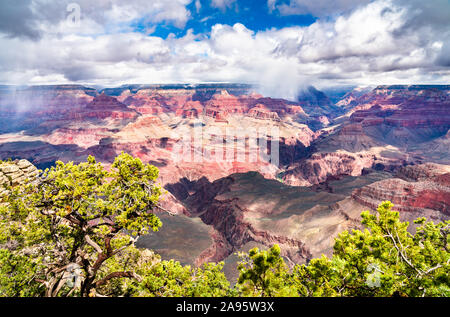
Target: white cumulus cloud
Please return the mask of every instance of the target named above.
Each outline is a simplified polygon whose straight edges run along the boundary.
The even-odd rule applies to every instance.
[[[116,11],[115,6],[119,7],[119,2],[100,1],[93,7],[105,9],[103,14],[93,11],[88,14],[78,30],[65,29],[63,22],[57,19],[51,23],[50,17],[41,26],[41,35],[36,37],[26,29],[0,29],[0,84],[35,84],[76,83],[112,86],[128,83],[225,82],[244,82],[258,85],[262,93],[270,96],[294,99],[302,87],[312,84],[319,87],[343,84],[375,85],[379,84],[446,83],[450,82],[450,28],[445,28],[445,21],[439,18],[446,13],[437,13],[429,8],[404,4],[398,1],[381,0],[375,1],[334,17],[321,18],[309,26],[295,26],[254,32],[242,23],[231,25],[215,24],[207,34],[194,34],[191,29],[181,39],[171,35],[165,39],[136,32],[120,24],[108,25],[112,21],[125,21],[142,17],[142,12],[149,19],[186,23],[190,13],[184,13],[186,1],[174,1],[172,9],[158,0],[146,7],[138,0],[128,2],[128,9],[122,12]],[[436,15],[434,20],[426,24],[425,17]]]

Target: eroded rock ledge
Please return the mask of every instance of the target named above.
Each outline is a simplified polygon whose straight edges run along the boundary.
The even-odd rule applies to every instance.
[[[22,159],[22,160],[9,161],[3,162],[0,161],[0,197],[8,192],[6,187],[12,186],[16,186],[23,183],[27,180],[34,179],[39,175],[38,169],[27,160]]]

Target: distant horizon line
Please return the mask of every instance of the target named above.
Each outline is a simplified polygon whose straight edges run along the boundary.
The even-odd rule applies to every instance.
[[[79,86],[87,88],[97,88],[101,87],[104,89],[112,88],[111,89],[117,88],[135,87],[146,87],[169,86],[189,86],[193,87],[205,85],[232,85],[248,87],[256,87],[260,84],[255,84],[239,82],[202,82],[198,83],[182,82],[177,82],[175,83],[131,83],[116,85],[103,85],[95,84],[73,83],[35,84],[1,84],[0,82],[0,87],[55,87],[59,86],[60,87]],[[446,83],[436,84],[437,83],[429,84],[425,83],[421,84],[381,84],[361,85],[356,83],[354,84],[347,84],[328,86],[331,87],[347,87],[351,86],[356,87],[403,87],[410,86],[408,87],[421,86],[435,86],[437,87],[450,86],[450,83]],[[306,87],[315,87],[312,84]]]

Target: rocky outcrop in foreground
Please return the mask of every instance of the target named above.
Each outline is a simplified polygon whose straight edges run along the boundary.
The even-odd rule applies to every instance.
[[[27,160],[14,160],[16,161],[0,162],[0,196],[1,196],[7,193],[6,187],[11,186],[15,186],[21,184],[26,181],[31,179],[35,179],[39,174],[38,169]]]

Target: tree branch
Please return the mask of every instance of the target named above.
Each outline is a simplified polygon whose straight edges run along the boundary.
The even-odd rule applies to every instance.
[[[103,251],[98,244],[93,241],[88,235],[85,235],[85,239],[87,243],[91,246],[99,253],[103,253]]]
[[[160,206],[156,206],[155,208],[160,209],[162,211],[167,213],[171,216],[176,216],[177,214],[170,211]]]
[[[103,285],[107,283],[110,280],[114,278],[133,278],[139,281],[140,283],[142,280],[142,278],[134,272],[127,271],[125,272],[117,272],[111,273],[102,279],[101,279],[94,283],[94,287],[98,287]]]

